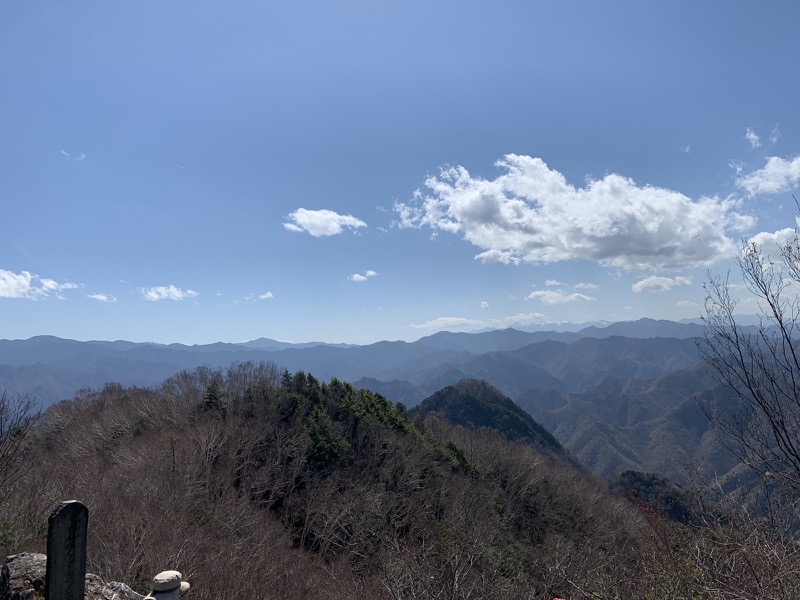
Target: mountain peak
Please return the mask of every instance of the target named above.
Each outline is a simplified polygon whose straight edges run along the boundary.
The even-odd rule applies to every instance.
[[[518,440],[559,453],[565,452],[559,442],[527,413],[496,388],[481,379],[463,379],[455,384],[445,387],[427,398],[409,413],[415,418],[424,419],[428,413],[439,413],[449,422],[462,425],[470,425],[478,428],[485,427],[494,429],[510,440]]]

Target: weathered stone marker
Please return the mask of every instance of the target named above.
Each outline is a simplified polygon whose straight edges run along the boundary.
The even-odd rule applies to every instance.
[[[45,580],[45,600],[83,600],[85,588],[86,558],[86,551],[88,527],[88,508],[78,501],[69,501],[60,504],[48,518],[47,557]]]

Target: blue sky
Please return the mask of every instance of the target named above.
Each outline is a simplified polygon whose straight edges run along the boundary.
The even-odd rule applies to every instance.
[[[84,2],[5,2],[0,9],[0,205],[0,339],[49,334],[67,338],[199,343],[272,337],[280,340],[367,343],[383,339],[413,340],[440,330],[461,331],[542,322],[698,317],[707,271],[726,273],[742,239],[781,240],[795,224],[794,193],[800,181],[797,63],[800,2],[576,2],[241,2],[88,0]]]

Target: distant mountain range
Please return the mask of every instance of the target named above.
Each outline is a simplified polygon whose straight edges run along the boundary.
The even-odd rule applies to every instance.
[[[515,355],[521,348],[543,342],[559,342],[558,346],[540,347],[539,351],[549,352],[549,347],[565,351],[566,346],[583,338],[606,339],[613,335],[642,339],[654,337],[688,339],[703,333],[701,325],[643,319],[639,321],[616,323],[603,328],[592,325],[579,331],[546,331],[526,332],[513,329],[495,330],[474,334],[441,332],[410,343],[385,341],[363,346],[319,343],[292,344],[264,338],[242,343],[217,343],[205,345],[160,344],[123,341],[77,341],[48,336],[39,336],[24,340],[0,340],[0,388],[12,393],[27,393],[35,396],[44,405],[71,398],[77,389],[98,387],[108,382],[142,386],[156,385],[178,371],[202,366],[225,367],[234,362],[271,361],[290,371],[304,370],[322,379],[334,377],[375,387],[385,387],[402,393],[396,399],[412,406],[435,390],[470,376],[481,376],[495,369],[516,370],[523,364],[531,366],[529,374],[515,374],[507,384],[504,376],[488,377],[490,382],[513,396],[521,391],[520,387],[553,386],[557,389],[574,389],[573,382],[557,382],[530,364],[534,349]]]
[[[681,479],[681,470],[693,460],[705,461],[705,468],[733,468],[719,459],[707,422],[696,410],[695,396],[714,394],[714,382],[703,369],[695,340],[704,334],[702,323],[643,319],[600,326],[592,324],[573,332],[563,325],[560,331],[522,331],[516,328],[470,333],[440,332],[413,342],[385,341],[363,346],[319,343],[292,344],[264,338],[248,342],[195,345],[94,341],[83,342],[43,336],[22,340],[0,340],[0,390],[34,396],[44,406],[73,397],[78,389],[99,388],[110,382],[143,387],[156,386],[178,372],[203,366],[225,369],[234,363],[269,361],[290,372],[305,371],[324,381],[335,377],[413,407],[440,390],[469,379],[486,382],[523,407],[589,468],[606,477],[625,469],[650,470]]]

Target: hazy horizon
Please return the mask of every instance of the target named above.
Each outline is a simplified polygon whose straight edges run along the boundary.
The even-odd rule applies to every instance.
[[[272,338],[268,336],[262,336],[238,340],[218,340],[202,343],[188,343],[177,340],[159,342],[151,340],[133,339],[66,338],[49,334],[40,334],[23,338],[0,338],[0,341],[25,341],[42,337],[50,337],[79,342],[124,342],[138,344],[152,344],[162,346],[174,345],[197,346],[220,344],[242,345],[261,340],[269,340],[283,344],[300,346],[317,344],[350,346],[361,345],[367,345],[383,342],[415,342],[437,333],[451,333],[478,335],[484,333],[513,329],[527,333],[538,332],[579,332],[586,328],[596,327],[601,329],[623,323],[635,323],[646,320],[665,321],[677,324],[701,324],[701,319],[661,320],[644,317],[637,319],[613,322],[605,321],[596,321],[575,323],[570,321],[531,323],[525,325],[515,324],[500,328],[485,328],[466,331],[452,331],[445,328],[432,333],[423,334],[409,340],[391,339],[384,339],[362,344],[355,344],[333,340],[314,339],[304,340],[293,340]],[[745,325],[757,324],[758,315],[741,315],[740,324]]]

